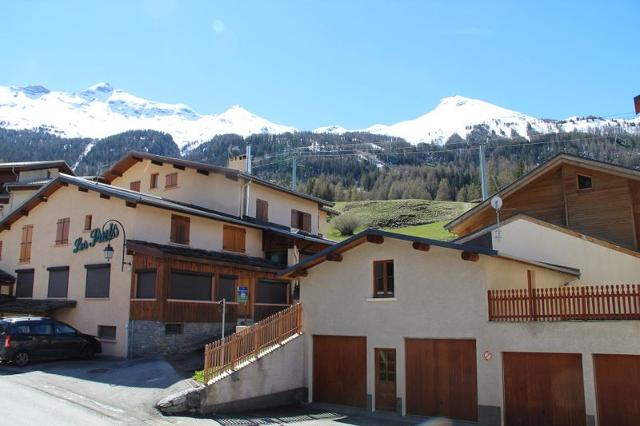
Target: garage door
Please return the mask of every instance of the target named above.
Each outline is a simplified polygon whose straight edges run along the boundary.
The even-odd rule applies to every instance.
[[[512,353],[503,353],[503,372],[505,407],[505,426],[536,426],[541,425],[556,426],[584,426],[586,422],[585,403],[581,354],[533,353]]]
[[[407,412],[411,414],[430,416],[442,416],[456,419],[477,421],[477,381],[476,348],[475,340],[431,339],[405,339],[406,376],[406,390]]]
[[[640,355],[620,355],[598,354],[593,356],[597,404],[598,422],[600,426],[625,426],[638,425],[640,421],[640,383]]]
[[[326,336],[314,335],[313,340],[313,397],[314,401],[347,405],[365,408],[367,400],[366,391],[366,337]]]

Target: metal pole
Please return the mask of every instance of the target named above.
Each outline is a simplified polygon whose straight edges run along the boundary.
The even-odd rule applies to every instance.
[[[479,155],[480,173],[481,189],[482,201],[486,200],[488,197],[488,192],[486,174],[485,156],[484,151],[484,145],[480,144],[479,147]]]
[[[108,223],[114,223],[118,224],[122,228],[123,236],[122,254],[121,267],[121,271],[124,271],[125,260],[126,244],[126,232],[124,227],[122,223],[119,221],[115,219],[108,219],[103,225],[101,229],[101,230],[104,234],[105,228]],[[130,261],[125,264],[131,265]]]
[[[221,361],[221,365],[224,365],[225,359],[225,348],[224,344],[225,330],[226,304],[226,300],[224,297],[221,302],[222,304],[222,330],[221,343],[222,349],[221,347],[222,354]]]

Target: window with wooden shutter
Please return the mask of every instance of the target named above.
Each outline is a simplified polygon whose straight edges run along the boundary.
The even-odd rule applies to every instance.
[[[152,173],[150,176],[150,189],[155,189],[158,187],[159,175],[158,173]]]
[[[92,215],[86,215],[85,217],[84,226],[84,230],[86,231],[91,230],[92,224]]]
[[[268,221],[268,202],[264,200],[260,199],[256,199],[256,218],[259,220],[264,221]]]
[[[65,266],[63,267],[53,267],[47,268],[49,272],[48,294],[47,297],[52,298],[66,298],[68,293],[69,266]]]
[[[31,257],[32,238],[33,232],[33,225],[25,225],[22,229],[22,233],[20,250],[20,254],[19,261],[22,262],[29,262]]]
[[[190,233],[190,219],[191,218],[177,215],[171,215],[171,223],[170,240],[172,243],[189,245],[190,241],[189,239]]]
[[[374,287],[373,298],[387,298],[394,297],[394,267],[393,260],[384,260],[380,261],[374,261],[373,266]]]
[[[136,181],[130,182],[130,190],[140,192],[141,184],[140,180]]]
[[[58,220],[57,225],[56,239],[55,244],[58,245],[67,244],[69,235],[70,218],[64,218]]]
[[[302,213],[302,225],[301,229],[306,232],[311,232],[311,214],[307,213]]]
[[[175,172],[174,173],[170,173],[165,176],[165,188],[174,188],[178,186],[178,174],[179,173]]]
[[[228,251],[245,253],[246,230],[243,228],[233,227],[235,226],[224,225],[223,230],[223,250]]]
[[[293,228],[302,230],[306,232],[311,232],[311,214],[292,209],[291,212],[291,227]]]

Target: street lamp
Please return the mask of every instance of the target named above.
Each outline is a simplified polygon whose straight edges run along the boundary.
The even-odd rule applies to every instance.
[[[126,244],[126,234],[125,229],[122,223],[115,219],[108,219],[102,226],[101,230],[104,235],[105,231],[105,226],[110,223],[115,223],[117,228],[118,224],[122,230],[123,236],[122,253],[121,270],[124,271],[124,264],[131,266],[131,262],[125,262]],[[108,244],[103,250],[104,256],[107,262],[111,262],[114,254],[114,250],[109,241]]]

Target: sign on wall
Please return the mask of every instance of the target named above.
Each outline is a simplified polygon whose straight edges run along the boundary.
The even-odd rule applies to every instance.
[[[108,228],[103,231],[101,228],[95,228],[90,231],[90,241],[80,237],[75,240],[73,246],[73,253],[75,253],[86,250],[89,248],[93,247],[99,243],[105,243],[111,241],[119,236],[119,229],[117,225],[113,223],[111,223]]]
[[[238,295],[238,302],[247,304],[248,300],[248,287],[244,286],[239,286],[237,291]]]

